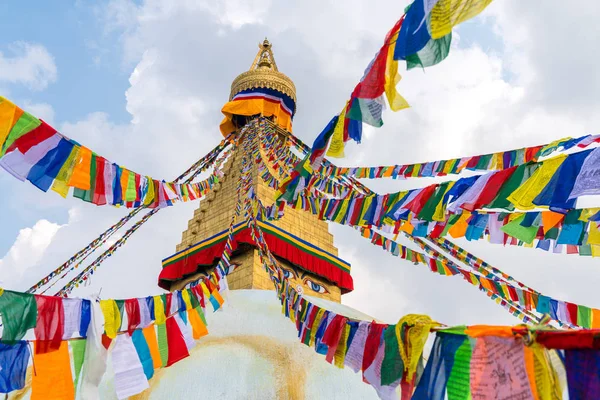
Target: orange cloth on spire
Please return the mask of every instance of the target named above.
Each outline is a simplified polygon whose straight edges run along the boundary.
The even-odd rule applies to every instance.
[[[252,99],[240,99],[232,101],[226,103],[221,110],[225,117],[220,125],[220,130],[225,137],[236,129],[232,121],[233,115],[251,116],[259,114],[268,117],[273,116],[277,117],[276,123],[282,128],[290,132],[292,131],[292,116],[284,110],[278,102],[262,99],[254,98]]]

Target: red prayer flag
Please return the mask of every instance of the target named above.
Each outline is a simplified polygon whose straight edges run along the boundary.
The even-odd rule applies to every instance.
[[[36,338],[38,342],[36,346],[36,353],[39,354],[57,350],[60,348],[64,329],[64,311],[61,297],[55,297],[35,295],[38,310],[36,326],[34,330]]]
[[[577,317],[578,313],[578,309],[577,304],[566,302],[566,306],[568,314],[569,319],[572,324],[577,325],[578,323],[578,319]]]
[[[134,331],[141,322],[141,317],[140,312],[139,303],[137,299],[133,298],[134,299],[125,299],[125,309],[127,314],[128,324],[128,332],[131,337]]]
[[[462,208],[466,210],[471,211],[478,209],[492,202],[505,182],[511,177],[517,167],[513,167],[496,172],[491,176],[477,198],[471,203],[462,204]]]
[[[365,342],[365,346],[362,365],[363,377],[363,381],[369,383],[365,380],[364,373],[372,363],[374,360],[378,350],[382,336],[383,329],[387,326],[386,325],[373,322],[369,327],[369,332],[367,338]]]
[[[34,129],[15,140],[7,150],[6,154],[15,150],[19,150],[23,154],[24,154],[33,147],[49,138],[55,134],[56,130],[47,124],[42,120],[40,125]]]
[[[411,210],[415,215],[419,214],[425,204],[433,194],[436,189],[436,185],[429,185],[421,190],[409,203],[403,206],[403,208]]]
[[[332,320],[330,324],[327,328],[324,334],[322,341],[324,344],[328,345],[328,350],[326,356],[326,361],[332,364],[339,341],[344,329],[347,319],[341,315],[336,315]]]
[[[189,354],[183,335],[175,319],[176,318],[168,318],[166,321],[167,341],[168,347],[168,356],[167,367],[168,367],[181,360],[189,356]]]
[[[104,171],[105,169],[106,159],[100,156],[96,156],[96,178],[94,190],[93,198],[92,202],[97,205],[106,205],[105,186]]]

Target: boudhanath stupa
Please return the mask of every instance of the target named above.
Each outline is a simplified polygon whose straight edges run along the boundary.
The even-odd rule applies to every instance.
[[[138,399],[182,399],[205,398],[250,399],[374,399],[378,398],[374,388],[363,382],[361,374],[348,369],[340,369],[324,361],[321,355],[299,342],[295,325],[282,315],[280,302],[273,291],[274,287],[258,256],[256,245],[247,244],[240,238],[240,245],[233,254],[227,279],[230,290],[222,310],[207,316],[210,334],[197,342],[189,357],[166,369],[160,370],[150,383],[150,389],[133,398]],[[349,264],[339,258],[326,222],[307,212],[287,207],[284,214],[278,221],[261,223],[269,246],[297,291],[322,308],[359,320],[375,320],[369,316],[341,304],[341,296],[353,289]],[[235,193],[242,155],[233,153],[223,168],[224,175],[219,185],[200,205],[190,220],[175,254],[164,260],[159,285],[168,290],[180,289],[214,268],[222,252],[222,248],[236,205]],[[259,50],[249,70],[238,76],[232,83],[230,101],[237,96],[251,97],[256,89],[277,92],[277,98],[284,98],[293,116],[297,96],[292,80],[278,70],[270,42],[266,40],[259,45]],[[224,133],[238,132],[254,114],[254,110],[232,110],[220,126]],[[255,167],[253,183],[255,192],[264,205],[273,204],[274,190],[261,180]],[[282,140],[291,128],[291,119],[274,118]],[[107,381],[103,392],[110,399],[116,391]],[[259,113],[269,116],[264,107]]]

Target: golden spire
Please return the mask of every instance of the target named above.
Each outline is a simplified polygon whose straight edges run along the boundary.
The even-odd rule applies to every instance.
[[[259,50],[249,70],[236,77],[231,86],[230,100],[241,91],[254,88],[268,88],[278,91],[291,97],[296,103],[296,91],[295,86],[292,80],[278,70],[272,50],[272,44],[266,39],[258,45]]]

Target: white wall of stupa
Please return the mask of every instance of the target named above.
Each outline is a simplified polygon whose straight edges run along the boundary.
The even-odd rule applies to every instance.
[[[255,290],[236,290],[228,292],[224,308],[216,313],[207,310],[209,335],[200,339],[188,357],[168,368],[156,370],[148,390],[130,399],[135,400],[182,399],[291,399],[378,399],[376,392],[370,385],[362,382],[362,375],[347,368],[340,369],[326,362],[324,356],[317,354],[314,349],[300,343],[294,324],[281,313],[281,306],[273,291]],[[322,299],[310,298],[313,302],[337,313],[359,319],[368,320],[372,318],[346,306]],[[109,369],[101,386],[101,399],[116,399],[109,359]]]

